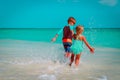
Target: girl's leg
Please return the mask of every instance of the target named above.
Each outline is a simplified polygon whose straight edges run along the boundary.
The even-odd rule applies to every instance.
[[[79,62],[81,54],[77,54],[75,60],[75,65],[78,66],[79,64]]]
[[[71,66],[74,60],[74,56],[76,55],[72,54],[71,57],[71,61],[69,65]]]

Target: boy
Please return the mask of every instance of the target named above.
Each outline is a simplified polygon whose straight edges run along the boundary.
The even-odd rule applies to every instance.
[[[62,31],[63,31],[63,36],[62,40],[65,51],[65,57],[68,57],[66,58],[70,57],[70,48],[72,44],[72,37],[74,33],[73,28],[73,27],[76,22],[75,18],[73,17],[69,17],[68,20],[68,25],[58,31],[58,32],[52,40],[53,42],[56,41],[57,38]]]

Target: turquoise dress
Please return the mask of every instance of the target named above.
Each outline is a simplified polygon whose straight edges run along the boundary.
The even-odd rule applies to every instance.
[[[74,54],[80,54],[83,50],[83,41],[78,39],[80,37],[78,36],[79,37],[74,40],[73,39],[73,43],[71,47],[71,52]]]

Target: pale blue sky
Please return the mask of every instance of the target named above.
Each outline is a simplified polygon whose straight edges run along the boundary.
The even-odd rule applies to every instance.
[[[77,22],[76,25],[80,24],[85,26],[87,28],[120,28],[120,0],[0,0],[0,28],[58,28],[62,27],[67,24],[67,20],[69,16],[74,16]]]

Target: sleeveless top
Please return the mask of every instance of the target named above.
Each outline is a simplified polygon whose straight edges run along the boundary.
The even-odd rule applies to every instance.
[[[71,47],[71,52],[74,54],[80,54],[83,50],[83,41],[78,39],[80,38],[79,37],[82,35],[78,35],[80,36],[77,36],[75,40],[73,40],[73,43]]]
[[[69,33],[69,32],[66,32],[69,31],[69,30],[66,31],[65,29],[65,26],[62,28],[56,34],[60,35],[61,33],[63,33],[63,38],[62,38],[62,42],[69,42],[69,43],[72,43],[72,39],[71,38],[73,38],[71,37],[71,31],[73,31],[73,28],[74,26],[69,24],[67,25],[66,26],[69,26],[70,30],[72,30],[70,31],[69,37],[66,37],[66,33]],[[68,28],[67,29],[68,29]],[[64,35],[65,34],[65,35]]]
[[[61,39],[68,39],[72,40],[72,31],[71,31],[69,26],[65,26],[63,29],[63,38]]]

